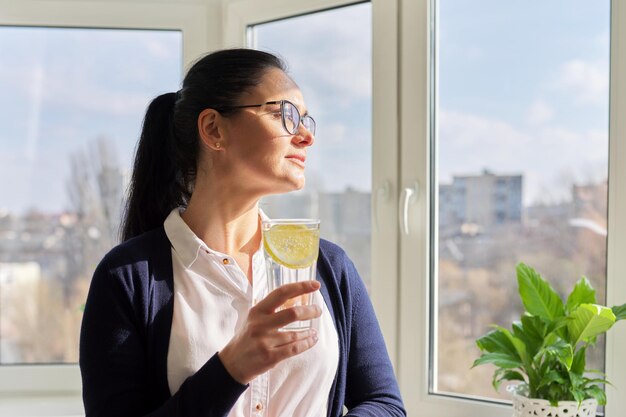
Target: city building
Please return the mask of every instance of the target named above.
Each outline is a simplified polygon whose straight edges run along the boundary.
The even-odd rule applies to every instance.
[[[451,225],[474,224],[482,228],[509,223],[522,223],[522,175],[497,175],[485,169],[481,174],[477,175],[454,176],[451,184],[439,184],[439,222],[442,227]]]

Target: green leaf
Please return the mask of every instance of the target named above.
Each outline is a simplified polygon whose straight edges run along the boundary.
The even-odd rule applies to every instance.
[[[584,378],[584,386],[589,387],[589,386],[593,386],[593,384],[605,384],[613,386],[614,385],[607,380],[602,378],[594,378],[592,379],[588,378]]]
[[[518,357],[525,363],[528,358],[525,345],[523,341],[515,336],[508,330],[499,326],[494,327],[507,337],[513,346]]]
[[[552,333],[548,333],[544,338],[542,347],[548,346],[552,345],[556,343],[560,340],[560,336],[553,332]]]
[[[596,374],[604,376],[606,376],[606,373],[601,370],[593,369],[587,369],[584,371],[588,374]]]
[[[586,277],[582,277],[576,284],[573,290],[570,294],[567,300],[566,305],[566,310],[569,314],[576,309],[580,304],[595,304],[596,300],[595,291]]]
[[[553,344],[546,346],[542,349],[546,354],[551,355],[556,358],[569,371],[571,368],[573,360],[573,352],[572,347],[569,343],[562,339],[558,338],[558,340]]]
[[[574,398],[578,403],[580,405],[581,402],[586,399],[586,395],[585,391],[578,389],[572,387],[571,389],[570,387],[570,392]]]
[[[561,317],[549,323],[546,328],[546,334],[552,333],[553,332],[557,332],[561,334],[560,330],[567,326],[568,322],[569,322],[570,318],[566,316],[567,317]]]
[[[521,373],[517,371],[513,371],[509,369],[501,369],[503,368],[497,370],[494,374],[494,378],[493,379],[492,384],[495,390],[498,391],[500,386],[503,381],[511,381],[515,380],[519,381],[526,382],[525,378]]]
[[[611,308],[613,312],[616,317],[616,321],[626,319],[626,303],[620,306],[615,306]]]
[[[505,353],[514,357],[521,359],[518,354],[516,349],[506,329],[498,328],[489,332],[475,341],[480,351]]]
[[[520,297],[527,311],[531,314],[552,321],[559,317],[564,316],[564,308],[563,303],[559,296],[545,280],[533,269],[522,263],[517,264],[517,277]]]
[[[588,396],[595,398],[598,402],[599,405],[606,405],[606,394],[604,390],[598,386],[594,385],[589,387],[585,390]]]
[[[552,406],[558,406],[558,403],[563,396],[565,390],[564,388],[565,386],[557,384],[550,384],[547,391],[547,395],[538,397],[540,398],[544,398],[548,400]]]
[[[583,375],[571,372],[569,372],[569,376],[571,383],[571,385],[575,388],[577,388],[584,387],[586,378]]]
[[[483,353],[479,358],[475,360],[472,366],[473,367],[484,364],[489,363],[493,364],[501,368],[512,369],[521,367],[523,365],[520,359],[512,356],[506,353],[497,352]]]
[[[568,323],[568,329],[571,344],[574,346],[581,341],[587,342],[596,336],[605,332],[613,325],[616,319],[611,309],[606,307],[594,304],[581,304],[575,311],[570,314],[571,319]]]
[[[584,373],[586,364],[586,346],[582,346],[574,355],[570,371],[577,374],[581,375]]]
[[[558,372],[555,370],[551,370],[551,371],[545,374],[542,378],[537,388],[539,389],[549,385],[550,384],[554,383],[563,384],[567,383],[566,379]]]
[[[525,315],[521,317],[521,323],[517,322],[512,325],[514,335],[525,344],[527,353],[531,358],[535,356],[541,347],[543,345],[546,327],[541,318],[535,316]]]

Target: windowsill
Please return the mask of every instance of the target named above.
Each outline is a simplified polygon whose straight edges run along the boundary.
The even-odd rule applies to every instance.
[[[84,411],[81,397],[78,393],[73,395],[59,395],[51,396],[37,395],[39,396],[14,395],[10,396],[0,395],[0,416],[7,417],[84,417]]]

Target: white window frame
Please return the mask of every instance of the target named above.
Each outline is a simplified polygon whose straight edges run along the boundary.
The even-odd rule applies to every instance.
[[[431,122],[429,93],[431,54],[430,0],[372,0],[373,30],[373,51],[372,236],[372,298],[396,371],[409,416],[463,417],[468,416],[507,417],[512,414],[509,406],[429,394],[430,242],[429,141]],[[356,3],[352,0],[210,0],[167,3],[158,0],[125,2],[54,0],[0,0],[0,25],[162,29],[183,30],[183,56],[185,67],[204,52],[212,49],[246,45],[246,28],[250,25]],[[626,29],[626,6],[622,0],[611,0],[611,100],[610,121],[608,257],[607,264],[607,304],[612,305],[626,300],[626,258],[620,255],[626,251],[626,216],[626,193],[618,193],[626,188],[626,167],[619,161],[626,161],[626,118],[617,117],[626,113]],[[80,399],[80,377],[77,365],[0,366],[0,415],[17,409],[23,415],[62,415],[49,408],[68,409],[63,398],[71,398],[71,410]],[[619,346],[626,346],[626,327],[621,323],[607,335],[606,359],[608,379],[623,391],[626,387],[626,361]],[[399,199],[418,183],[417,198],[408,200],[408,234],[399,234]],[[617,417],[619,410],[626,409],[626,397],[609,387],[606,416]],[[17,406],[6,406],[9,396],[31,406],[31,413]],[[48,398],[38,403],[40,408],[33,408],[33,396]]]
[[[509,417],[512,412],[511,407],[502,404],[429,394],[429,379],[430,283],[429,258],[436,255],[429,253],[431,228],[429,215],[430,197],[430,137],[434,114],[430,106],[431,55],[432,17],[430,0],[400,0],[400,74],[400,112],[401,183],[405,188],[417,181],[424,191],[420,192],[417,203],[411,206],[409,218],[416,226],[400,238],[400,282],[399,379],[409,416],[423,416],[462,417],[471,416],[494,417]],[[626,51],[626,5],[622,0],[611,0],[611,43],[609,191],[607,281],[607,305],[621,304],[626,300],[626,222],[626,193],[618,191],[626,188],[626,123]],[[626,344],[626,325],[620,323],[607,334],[606,355],[607,378],[618,388],[607,388],[608,402],[605,411],[607,417],[618,417],[626,407],[626,397],[617,391],[626,389],[626,358],[623,354],[623,348]]]
[[[372,0],[373,30],[373,129],[372,225],[379,225],[372,230],[372,298],[398,377],[408,414],[414,416],[464,417],[470,415],[489,417],[511,416],[511,407],[503,404],[429,394],[430,270],[430,148],[431,110],[430,106],[431,48],[431,0]],[[607,302],[612,305],[626,299],[626,281],[617,278],[626,275],[626,262],[617,255],[626,250],[626,219],[620,219],[616,214],[626,212],[626,195],[619,195],[617,190],[626,186],[626,169],[618,164],[617,160],[626,160],[626,145],[617,139],[626,136],[626,119],[620,121],[617,116],[626,112],[626,31],[619,32],[619,26],[626,27],[626,7],[613,0],[612,8],[611,91],[609,221]],[[247,26],[354,3],[349,0],[224,0],[224,47],[245,46],[247,41]],[[626,346],[626,330],[622,324],[607,334],[607,377],[617,386],[626,387],[626,376],[616,371],[626,368],[626,359],[619,354],[618,346]],[[606,414],[611,417],[626,406],[626,397],[619,397],[609,387]],[[404,204],[398,200],[408,196],[414,191],[417,198],[408,199],[408,234],[399,233],[398,222],[404,215]]]
[[[216,0],[214,10],[209,9],[210,0],[203,3],[179,2],[172,4],[156,1],[115,2],[97,1],[72,1],[0,0],[0,26],[13,26],[132,29],[161,29],[178,30],[182,31],[183,47],[183,62],[184,68],[201,54],[220,45],[219,13],[214,13],[220,6]],[[10,365],[0,366],[0,415],[60,415],[75,414],[77,410],[83,410],[80,398],[81,382],[79,369],[77,364],[63,365]]]
[[[392,361],[395,367],[397,355],[398,291],[398,230],[397,226],[398,130],[398,77],[397,4],[395,0],[372,0],[373,68],[372,137],[372,188],[371,285],[372,299]],[[250,26],[267,22],[359,3],[364,0],[224,0],[224,47],[242,47],[248,44],[247,30]]]

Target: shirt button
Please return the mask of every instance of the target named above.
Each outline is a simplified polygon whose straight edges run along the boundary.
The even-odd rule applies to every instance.
[[[229,259],[225,258],[224,258],[222,262],[223,262],[224,265],[229,265],[230,263]]]
[[[257,403],[255,407],[256,411],[262,411],[263,407],[263,404],[261,403]]]

